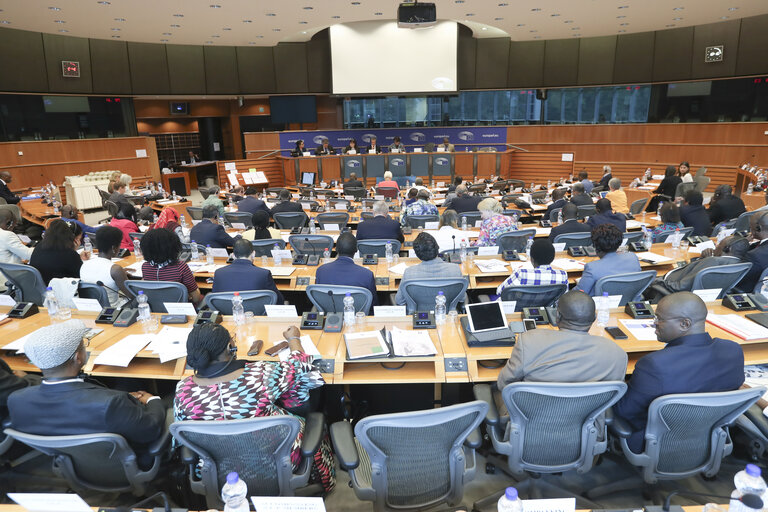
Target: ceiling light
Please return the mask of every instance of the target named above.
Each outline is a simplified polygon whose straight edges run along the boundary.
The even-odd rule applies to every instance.
[[[274,32],[278,32],[282,30],[279,28],[274,28],[272,29]]]
[[[482,28],[480,29],[484,31],[488,29],[486,27],[482,27]]]
[[[554,17],[558,17],[561,15],[557,13],[553,13],[555,14],[552,14],[549,16]]]
[[[727,10],[732,11],[734,11],[740,9],[737,7],[731,7]]]
[[[114,18],[114,21],[123,22],[127,21],[126,20],[125,18]]]
[[[358,1],[355,1],[351,2],[351,5],[360,5],[360,2]]]
[[[306,31],[302,31],[302,34],[307,34],[307,32]]]
[[[56,12],[61,11],[61,8],[57,7],[48,7],[49,10],[56,11]]]
[[[305,25],[309,23],[306,21],[301,21],[300,20],[299,24]]]
[[[498,6],[501,7],[505,7],[509,5],[508,3],[499,3]]]
[[[69,32],[68,30],[64,29],[60,29],[59,32],[61,33],[65,33]]]
[[[226,31],[230,31],[233,30],[229,27],[223,27],[222,31],[223,30]]]
[[[0,20],[0,24],[9,25],[11,24],[11,22],[6,20]]]
[[[100,0],[96,2],[101,5],[111,5],[111,2],[109,1],[104,0]]]
[[[564,20],[564,23],[568,24],[573,23],[573,20]]]
[[[493,19],[496,21],[500,21],[504,19],[503,17],[497,17]]]
[[[252,23],[252,20],[248,19],[246,19],[242,21],[244,22],[242,23]]]
[[[220,38],[220,35],[213,35],[210,37],[215,38]]]
[[[463,4],[464,2],[464,0],[455,0],[455,3],[458,4]]]
[[[302,8],[305,10],[313,10],[313,7],[311,6],[306,6]]]
[[[183,18],[184,16],[183,14],[177,13],[178,14],[173,14],[173,16],[179,18]]]
[[[620,15],[615,18],[620,19],[626,18],[626,16],[624,15]]]
[[[251,41],[247,44],[251,45],[255,45],[256,43],[255,41]]]
[[[342,16],[334,15],[336,16],[332,16],[332,19],[340,19],[341,17]]]
[[[666,27],[668,28],[677,26],[674,24],[667,24]]]
[[[274,13],[266,13],[266,16],[270,17],[274,17],[277,15]]]
[[[534,39],[541,39],[541,36],[534,36]]]
[[[684,7],[676,7],[672,9],[675,11],[679,11],[684,9]]]
[[[532,8],[531,11],[534,12],[539,12],[543,9],[539,8]]]
[[[121,38],[120,37],[119,35],[113,35],[110,37],[117,39]]]
[[[622,29],[617,32],[621,33],[625,33],[627,31],[623,29]]]
[[[213,41],[207,41],[204,43],[209,44],[213,44]]]
[[[517,27],[522,27],[526,25],[523,23],[519,23],[518,22]]]
[[[572,31],[579,30],[580,30],[580,27],[572,27],[571,29]]]
[[[377,12],[373,14],[376,16],[380,16],[384,14],[381,12]]]
[[[170,40],[166,39],[162,39],[159,41],[163,42],[167,42]]]
[[[729,16],[721,16],[720,19],[723,20],[729,19]]]
[[[180,28],[181,26],[177,24],[171,24],[170,27],[173,28]]]
[[[531,30],[528,32],[532,33],[536,33],[539,31],[537,30]]]
[[[60,24],[64,24],[67,22],[63,20],[54,20],[55,23]]]
[[[620,26],[627,26],[630,24],[628,23],[624,22],[626,23],[621,23]]]
[[[573,37],[579,37],[582,35],[579,33],[575,33],[577,34],[573,34]]]
[[[619,6],[618,9],[625,9],[630,7],[627,5],[623,5],[625,6]]]
[[[212,4],[211,3],[210,8],[218,9],[221,8],[221,5],[217,4]]]
[[[119,31],[122,29],[118,28],[111,28],[111,31]]]
[[[471,17],[475,15],[474,13],[467,13],[466,15],[467,17]]]
[[[162,33],[162,35],[167,36],[171,36],[172,34],[173,33],[164,32],[166,33]]]
[[[681,17],[677,17],[672,19],[674,20],[672,21],[680,21],[684,19]]]

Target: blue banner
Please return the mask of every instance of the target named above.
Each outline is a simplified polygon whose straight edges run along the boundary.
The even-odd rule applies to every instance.
[[[399,136],[410,154],[415,147],[423,148],[425,144],[432,143],[436,146],[442,143],[445,137],[449,138],[450,143],[455,145],[455,151],[470,151],[474,148],[487,147],[493,147],[498,151],[506,151],[506,127],[416,127],[410,128],[335,130],[309,131],[294,131],[280,132],[280,145],[284,156],[290,156],[290,152],[296,147],[296,143],[299,139],[304,140],[305,150],[313,152],[326,137],[337,153],[348,145],[349,141],[354,138],[363,151],[373,137],[377,137],[377,144],[385,148],[392,144],[395,136]]]

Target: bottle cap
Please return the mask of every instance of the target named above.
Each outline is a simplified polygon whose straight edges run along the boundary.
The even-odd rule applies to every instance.
[[[235,296],[239,296],[239,292],[234,292],[233,296],[234,295]]]
[[[47,291],[52,291],[52,287],[48,286],[47,289]]]
[[[746,473],[751,476],[756,477],[762,476],[761,475],[761,470],[757,465],[751,464],[747,464],[746,467]]]
[[[512,487],[507,487],[505,491],[505,495],[508,500],[514,501],[518,499],[518,492],[516,488]]]
[[[609,293],[607,292],[603,292],[603,297],[608,297],[609,295]]]
[[[138,293],[139,295],[143,295],[144,293],[143,289],[142,291],[141,289]]]
[[[226,480],[228,484],[232,485],[236,484],[239,480],[239,476],[237,472],[231,472],[227,474]]]
[[[438,294],[439,295],[441,296],[444,295],[443,291],[439,291]]]

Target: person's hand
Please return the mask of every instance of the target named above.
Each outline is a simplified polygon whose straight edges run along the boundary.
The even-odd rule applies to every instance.
[[[80,253],[80,259],[84,261],[88,261],[90,257],[91,256],[84,251]]]
[[[299,329],[295,326],[291,326],[282,333],[285,339],[288,340],[291,338],[296,338],[300,337],[301,334]]]
[[[290,351],[294,351],[303,352],[303,347],[299,338],[301,334],[298,328],[294,326],[289,327],[291,328],[286,329],[283,333],[284,338],[288,341]]]
[[[153,395],[145,391],[138,391],[129,393],[132,396],[138,400],[143,404],[147,404],[150,398],[151,398],[155,395]]]
[[[714,256],[715,251],[714,250],[714,249],[709,248],[702,250],[701,255],[703,257],[709,257]]]

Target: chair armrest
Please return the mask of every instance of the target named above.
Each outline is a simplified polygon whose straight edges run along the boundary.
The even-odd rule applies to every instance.
[[[324,432],[324,417],[322,413],[316,412],[312,412],[307,415],[305,422],[305,426],[304,433],[300,449],[302,457],[309,458],[315,454],[319,448]]]
[[[179,452],[180,456],[181,462],[186,465],[193,465],[197,463],[199,459],[198,455],[188,447],[182,445]]]
[[[608,426],[610,433],[618,437],[626,439],[630,437],[633,432],[631,427],[628,422],[622,418],[613,414],[609,408],[610,414],[610,421],[608,413],[606,416],[606,423]]]
[[[172,436],[170,431],[165,427],[159,438],[157,439],[149,445],[147,450],[148,454],[154,457],[161,455],[168,450],[171,442]]]
[[[671,294],[671,292],[665,287],[661,285],[657,284],[654,284],[650,287],[652,291],[656,293],[660,296],[666,296]]]
[[[467,447],[475,450],[481,447],[483,441],[481,432],[478,428],[474,428],[469,435],[465,440],[463,444]]]
[[[331,425],[330,430],[330,435],[340,466],[345,470],[352,470],[357,468],[360,463],[359,455],[354,440],[353,430],[351,423],[344,421],[340,421]]]
[[[473,392],[476,399],[481,400],[487,403],[489,407],[486,415],[485,422],[488,425],[494,427],[499,424],[499,414],[492,396],[491,386],[487,384],[480,384],[473,386]]]

